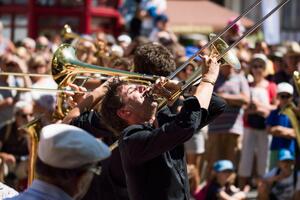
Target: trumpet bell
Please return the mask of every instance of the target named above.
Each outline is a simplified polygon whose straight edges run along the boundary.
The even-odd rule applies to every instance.
[[[65,24],[61,32],[61,35],[64,40],[70,39],[74,39],[73,33],[71,27],[67,24]]]
[[[239,60],[234,53],[230,49],[221,59],[221,61],[223,64],[226,63],[230,65],[236,69],[241,69],[241,65]],[[219,37],[212,45],[212,48],[220,55],[224,54],[223,53],[229,46],[226,42]],[[212,40],[215,36],[216,38],[216,34],[212,33],[209,36],[210,40]]]
[[[72,60],[74,61],[77,60],[77,59],[75,55],[75,49],[70,46],[71,45],[66,44],[62,44],[55,52],[53,56],[52,63],[52,70],[51,68],[53,78],[56,83],[61,86],[66,86],[67,83],[73,82],[74,81],[76,77],[71,73],[70,72],[70,67],[73,65],[69,62]],[[66,66],[68,66],[68,69],[66,69]],[[64,82],[66,83],[65,85]]]

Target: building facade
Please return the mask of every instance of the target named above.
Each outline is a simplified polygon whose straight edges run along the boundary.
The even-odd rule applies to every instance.
[[[0,20],[4,26],[4,30],[3,34],[14,41],[17,41],[28,36],[34,38],[41,34],[46,34],[50,36],[58,34],[65,24],[69,24],[76,32],[89,34],[101,30],[114,34],[120,33],[122,17],[118,11],[118,8],[122,0],[0,0]]]

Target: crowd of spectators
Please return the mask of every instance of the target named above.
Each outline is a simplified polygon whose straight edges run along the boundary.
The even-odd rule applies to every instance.
[[[300,136],[289,117],[284,111],[288,107],[294,104],[293,111],[297,114],[299,110],[299,95],[293,77],[293,71],[300,71],[300,44],[295,41],[287,41],[280,44],[271,46],[262,41],[257,41],[253,44],[245,38],[233,51],[240,61],[242,68],[238,70],[227,64],[222,65],[219,77],[215,85],[215,93],[225,99],[228,105],[225,112],[212,123],[198,132],[185,144],[190,182],[191,192],[194,199],[245,199],[249,190],[257,188],[260,199],[300,199],[300,178],[298,174],[300,167],[299,140]],[[117,36],[104,33],[97,33],[94,37],[90,35],[83,35],[84,40],[76,39],[72,42],[78,59],[83,62],[122,70],[143,72],[142,66],[132,66],[140,59],[135,50],[143,44],[152,43],[160,45],[171,52],[177,67],[187,60],[191,50],[195,52],[209,40],[194,41],[193,46],[185,46],[179,42],[178,36],[173,33],[168,25],[169,19],[164,13],[166,6],[166,1],[153,1],[142,2],[130,19],[127,31]],[[27,159],[30,145],[27,139],[26,131],[17,129],[43,113],[43,125],[55,122],[51,115],[55,110],[57,96],[56,92],[34,91],[20,91],[12,90],[0,90],[0,135],[1,181],[20,191],[26,187]],[[0,86],[56,89],[58,86],[51,76],[51,61],[53,54],[63,40],[58,36],[52,37],[40,36],[36,39],[28,38],[14,42],[2,35],[3,26],[0,21],[0,66],[1,72],[44,74],[50,76],[36,76],[0,75]],[[177,80],[185,81],[193,71],[201,66],[201,57],[198,57],[176,76]],[[223,38],[231,44],[243,30],[242,25],[237,25]],[[89,79],[83,86],[90,91],[101,84],[99,77]],[[75,82],[81,85],[80,79]],[[204,53],[210,53],[207,49]]]

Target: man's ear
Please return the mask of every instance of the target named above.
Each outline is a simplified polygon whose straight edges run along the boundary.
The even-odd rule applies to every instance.
[[[117,113],[118,116],[126,121],[128,120],[128,116],[129,118],[131,114],[130,110],[129,110],[125,108],[122,108],[118,110]]]

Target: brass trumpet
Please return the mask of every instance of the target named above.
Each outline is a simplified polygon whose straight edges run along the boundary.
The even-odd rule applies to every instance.
[[[295,84],[296,89],[299,96],[300,96],[300,75],[299,71],[294,71],[293,76],[293,80]]]
[[[29,140],[29,158],[28,177],[28,186],[31,185],[34,179],[35,175],[35,166],[37,155],[37,148],[39,140],[39,133],[42,127],[42,125],[41,116],[40,116],[19,128],[19,129],[26,130],[24,131],[28,134]]]
[[[291,103],[284,107],[280,112],[286,115],[287,115],[291,122],[292,126],[296,133],[296,138],[299,146],[300,144],[300,130],[299,115],[299,107],[295,107],[297,106],[292,102]],[[298,71],[295,71],[293,74],[293,79],[296,89],[299,95],[300,89],[300,75]]]
[[[83,41],[93,42],[92,40],[81,37],[80,35],[73,32],[71,28],[68,24],[65,24],[61,32],[61,37],[65,40],[79,39]]]

